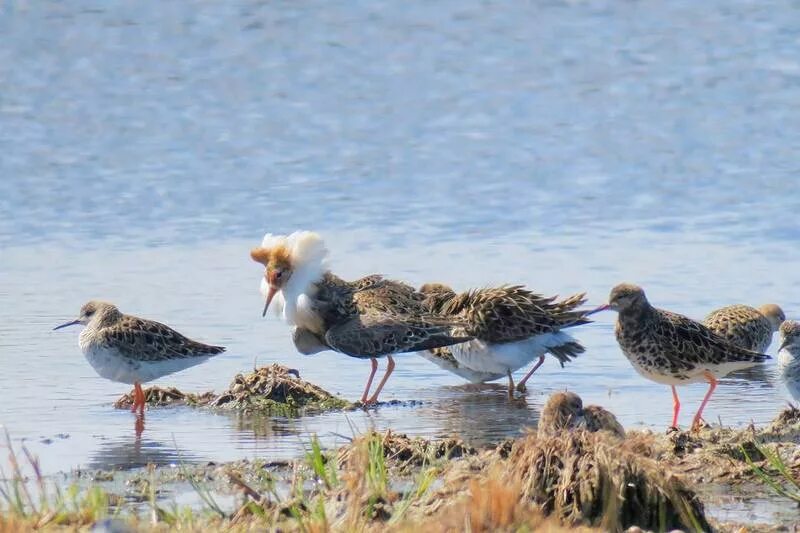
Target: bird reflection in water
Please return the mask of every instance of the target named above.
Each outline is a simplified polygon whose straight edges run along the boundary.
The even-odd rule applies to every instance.
[[[442,432],[446,434],[455,434],[474,445],[479,446],[498,442],[506,438],[518,436],[525,426],[535,426],[538,419],[538,414],[534,405],[525,397],[509,402],[506,386],[497,383],[471,384],[443,388],[441,396],[433,401],[433,407],[422,407],[420,416],[434,416],[442,426]]]

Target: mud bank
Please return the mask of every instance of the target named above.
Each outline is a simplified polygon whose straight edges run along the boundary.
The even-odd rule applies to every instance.
[[[720,490],[744,501],[753,497],[773,499],[796,510],[792,481],[800,471],[800,411],[790,407],[766,427],[737,430],[716,427],[694,432],[623,431],[613,414],[598,406],[583,407],[579,397],[570,393],[554,393],[542,411],[539,428],[480,450],[455,435],[439,439],[414,438],[392,432],[360,434],[339,449],[323,450],[316,438],[307,442],[305,456],[289,461],[258,460],[148,468],[133,472],[110,471],[74,474],[73,479],[56,486],[38,476],[34,458],[27,473],[17,457],[0,489],[0,531],[60,526],[71,528],[113,524],[120,531],[180,528],[189,530],[376,531],[459,531],[575,530],[582,531],[765,531],[793,525],[793,517],[778,525],[742,520],[724,523],[714,518],[715,499]],[[186,394],[175,389],[147,388],[147,402],[154,407],[182,404],[200,407],[301,415],[308,410],[352,409],[357,407],[303,380],[292,370],[275,364],[235,378],[223,393]],[[173,503],[178,497],[195,502],[181,507]],[[122,397],[117,407],[129,407],[130,397]],[[45,495],[37,502],[29,493]]]

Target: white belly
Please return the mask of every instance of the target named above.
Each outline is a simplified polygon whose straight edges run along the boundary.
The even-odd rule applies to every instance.
[[[706,375],[706,371],[710,372],[716,379],[720,379],[735,371],[751,367],[755,363],[739,362],[734,362],[717,365],[710,365],[707,367],[699,366],[684,372],[680,377],[674,375],[666,370],[662,372],[649,367],[637,364],[634,359],[628,356],[634,368],[639,374],[648,379],[657,383],[669,385],[681,385],[693,383],[708,382]]]
[[[128,384],[145,383],[199,364],[207,360],[210,356],[173,359],[157,361],[137,361],[120,356],[116,350],[103,348],[89,347],[84,352],[86,359],[100,376],[109,380]]]
[[[800,401],[800,362],[785,349],[780,351],[777,358],[778,368],[778,373],[782,382],[792,397],[796,401]]]
[[[481,383],[498,379],[507,375],[504,373],[482,372],[473,370],[464,366],[452,362],[451,360],[435,356],[429,351],[416,352],[424,358],[434,363],[441,368],[455,374],[464,379],[472,383]]]
[[[557,332],[535,336],[521,341],[491,344],[479,340],[475,340],[448,347],[460,365],[473,371],[492,374],[500,376],[506,376],[508,372],[513,372],[524,367],[545,354],[550,347],[561,345],[575,339],[562,332]]]

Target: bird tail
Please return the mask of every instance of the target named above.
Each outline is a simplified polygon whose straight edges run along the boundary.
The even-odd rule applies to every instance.
[[[207,355],[212,356],[220,354],[226,351],[226,348],[222,346],[218,346],[208,345],[205,350],[206,354]]]
[[[591,310],[575,309],[587,302],[586,293],[578,293],[560,301],[554,303],[553,306],[557,313],[559,325],[560,328],[567,328],[590,323],[593,321],[588,318]]]
[[[562,344],[549,347],[548,352],[556,358],[562,367],[563,367],[565,363],[570,361],[585,352],[585,348],[577,341],[573,339]]]
[[[773,358],[770,355],[751,351],[747,351],[749,356],[750,356],[748,360],[755,363],[763,363]]]

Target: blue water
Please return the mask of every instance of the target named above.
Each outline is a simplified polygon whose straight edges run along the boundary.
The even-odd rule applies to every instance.
[[[548,392],[568,388],[613,410],[627,426],[666,427],[672,409],[669,389],[639,378],[615,346],[612,314],[576,331],[588,352],[563,370],[551,360],[534,377],[526,403],[510,406],[500,388],[475,391],[418,357],[401,357],[384,399],[421,400],[423,405],[291,420],[250,420],[186,409],[151,410],[141,442],[134,439],[132,416],[109,406],[127,387],[97,378],[77,349],[77,331],[49,331],[74,315],[85,300],[101,296],[127,312],[166,322],[190,336],[230,347],[224,356],[156,383],[189,390],[224,389],[235,374],[275,360],[299,369],[302,376],[352,400],[359,396],[370,365],[331,352],[308,358],[295,354],[285,324],[260,317],[259,268],[247,256],[265,233],[314,228],[327,238],[335,271],[348,278],[378,271],[416,284],[439,279],[460,288],[522,282],[543,293],[585,292],[599,305],[618,281],[640,282],[654,304],[700,318],[716,306],[779,302],[790,317],[800,318],[800,292],[797,282],[800,147],[800,7],[796,2],[511,2],[480,1],[410,2],[93,2],[3,2],[0,11],[0,423],[41,456],[45,472],[174,462],[177,447],[188,461],[295,456],[314,431],[332,445],[356,429],[373,426],[427,436],[458,433],[480,444],[515,434],[535,420]],[[729,380],[717,390],[706,419],[733,425],[768,422],[784,404],[787,393],[770,381]],[[706,389],[702,384],[681,388],[686,425]]]

